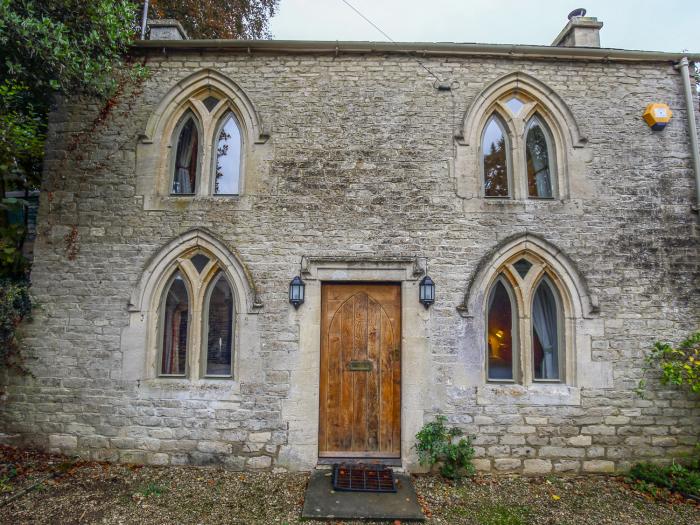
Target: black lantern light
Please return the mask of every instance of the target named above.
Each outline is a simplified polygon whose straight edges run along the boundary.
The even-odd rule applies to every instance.
[[[296,309],[304,302],[305,290],[305,284],[299,276],[295,276],[290,283],[289,288],[289,301]]]
[[[427,275],[420,281],[419,287],[419,301],[427,308],[434,303],[435,299],[435,285],[432,279]]]

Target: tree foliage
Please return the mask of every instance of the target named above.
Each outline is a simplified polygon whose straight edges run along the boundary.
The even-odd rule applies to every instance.
[[[187,32],[190,38],[201,39],[259,39],[270,38],[269,25],[269,18],[273,16],[280,0],[152,0],[150,18],[173,18],[178,20]]]
[[[38,181],[47,117],[54,92],[68,95],[79,93],[106,95],[114,88],[125,52],[135,33],[136,4],[128,0],[0,0],[0,48],[3,52],[0,62],[0,162],[0,173],[6,189],[37,185]]]
[[[30,87],[35,93],[53,90],[69,93],[76,89],[103,93],[113,85],[113,72],[134,35],[136,4],[129,0],[18,0],[0,0],[0,45],[4,52],[4,60],[0,65],[0,74],[6,79],[10,79],[16,84]]]

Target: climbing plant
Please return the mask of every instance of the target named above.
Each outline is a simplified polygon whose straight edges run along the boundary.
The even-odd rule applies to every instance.
[[[640,380],[637,391],[641,396],[644,392],[647,384],[646,373],[653,370],[660,372],[660,380],[663,385],[668,384],[688,390],[695,394],[700,394],[700,331],[697,331],[682,341],[675,347],[668,342],[656,342],[651,350],[645,357],[644,377]]]
[[[31,315],[31,302],[28,289],[28,284],[26,280],[13,280],[5,278],[0,278],[0,366],[7,368],[23,369],[19,349],[19,342],[16,330],[21,321]]]
[[[7,191],[35,189],[39,187],[48,117],[57,97],[71,97],[85,95],[95,98],[107,111],[113,106],[109,103],[123,84],[122,77],[142,76],[141,66],[128,65],[127,49],[136,34],[137,3],[127,0],[0,0],[0,138],[0,367],[18,366],[19,361],[19,342],[16,330],[22,320],[30,316],[31,309],[28,272],[30,265],[21,252],[27,229],[22,218],[26,212],[26,201],[14,197],[7,198]],[[103,117],[104,108],[98,118]]]

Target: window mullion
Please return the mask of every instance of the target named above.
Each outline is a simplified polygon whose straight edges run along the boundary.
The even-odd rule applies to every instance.
[[[192,328],[192,332],[189,364],[190,368],[189,378],[193,379],[199,379],[202,375],[201,368],[203,341],[202,339],[204,335],[202,322],[204,294],[206,288],[199,278],[194,285],[193,283],[194,292]]]
[[[212,129],[213,121],[210,115],[206,114],[202,119],[203,136],[202,141],[202,151],[200,159],[201,164],[200,168],[201,180],[197,193],[200,196],[207,196],[212,194],[212,149],[214,141],[214,130]]]
[[[531,295],[529,286],[523,294],[523,309],[520,316],[520,334],[521,334],[519,347],[521,354],[521,359],[523,375],[521,381],[525,385],[529,385],[533,383],[533,362],[534,358],[533,354],[532,335]]]

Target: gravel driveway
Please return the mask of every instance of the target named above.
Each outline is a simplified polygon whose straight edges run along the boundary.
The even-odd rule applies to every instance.
[[[300,515],[307,474],[240,473],[209,468],[179,467],[140,467],[87,462],[75,463],[64,458],[0,447],[0,520],[1,524],[66,524],[89,523],[118,524],[301,524]],[[618,524],[696,525],[700,523],[700,507],[680,499],[659,501],[632,490],[619,478],[591,477],[563,478],[484,477],[458,484],[448,483],[435,476],[419,476],[414,479],[419,498],[428,517],[426,523],[490,525],[559,524],[585,525]],[[37,484],[33,489],[23,494],[22,489]]]

